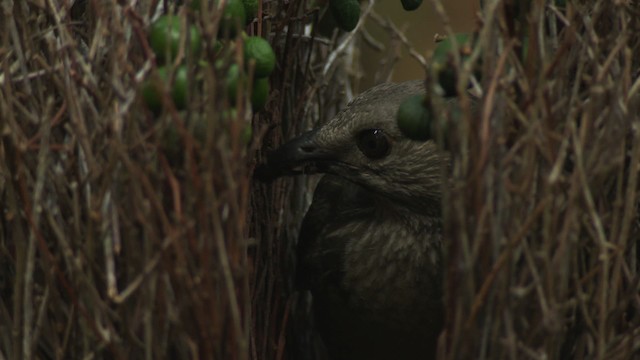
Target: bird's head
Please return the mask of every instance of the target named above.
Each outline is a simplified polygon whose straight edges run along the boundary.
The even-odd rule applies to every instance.
[[[388,83],[377,86],[356,97],[346,108],[330,121],[317,129],[307,132],[285,144],[271,154],[268,159],[268,168],[275,174],[293,174],[296,170],[306,173],[328,173],[340,176],[388,198],[408,204],[434,203],[441,199],[443,169],[449,162],[447,154],[438,149],[434,141],[415,141],[403,136],[396,123],[396,112],[401,102],[409,96],[425,92],[421,81],[413,81],[399,84]]]

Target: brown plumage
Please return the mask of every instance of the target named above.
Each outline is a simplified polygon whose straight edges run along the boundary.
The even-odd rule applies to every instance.
[[[441,192],[443,171],[449,162],[446,154],[439,150],[433,141],[412,141],[403,136],[396,124],[395,115],[399,105],[407,96],[423,92],[422,81],[414,81],[398,84],[383,84],[363,93],[352,101],[347,108],[326,124],[291,141],[273,153],[268,162],[273,172],[283,172],[300,167],[307,173],[326,173],[315,190],[313,201],[301,227],[298,249],[297,285],[302,290],[311,290],[317,326],[332,359],[428,359],[434,356],[435,346],[442,324]]]

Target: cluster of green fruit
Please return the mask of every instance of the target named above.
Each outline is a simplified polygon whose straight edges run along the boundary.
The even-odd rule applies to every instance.
[[[269,93],[269,83],[268,78],[275,68],[276,60],[275,54],[270,44],[264,38],[255,36],[247,36],[243,32],[244,52],[244,62],[246,70],[253,69],[253,77],[251,97],[251,103],[254,111],[259,111],[264,107]],[[234,63],[229,66],[227,72],[227,95],[234,105],[238,95],[243,95],[238,93],[239,89],[247,89],[247,78],[238,65]],[[239,83],[245,85],[240,88]]]
[[[157,70],[160,79],[149,79],[143,86],[142,95],[148,107],[156,114],[162,110],[163,102],[163,91],[167,90],[171,97],[175,106],[179,110],[187,107],[188,69],[185,64],[178,65],[171,77],[172,62],[179,56],[181,42],[186,41],[184,52],[197,57],[202,47],[202,37],[196,25],[190,25],[187,32],[183,30],[180,17],[167,15],[160,17],[150,25],[148,33],[149,37],[149,43],[156,56],[159,66]],[[243,31],[242,35],[244,62],[247,67],[253,66],[253,78],[251,100],[253,110],[258,111],[264,107],[269,91],[268,77],[275,68],[275,54],[268,41],[263,38],[255,36],[247,36]],[[220,39],[228,38],[237,34],[238,30],[254,19],[258,10],[258,0],[228,0],[223,12],[218,33]],[[234,103],[238,95],[238,84],[241,80],[245,85],[244,74],[235,63],[227,67],[227,94],[231,102]],[[229,58],[235,44],[229,44],[225,46],[219,40],[215,45],[218,54],[222,56],[222,48],[227,47],[229,51],[225,52]],[[199,1],[193,0],[190,4],[192,10],[201,9]],[[216,61],[216,66],[220,71],[225,65],[224,58]]]
[[[397,124],[404,135],[411,139],[424,141],[433,138],[432,125],[436,119],[431,102],[431,97],[435,92],[445,97],[452,97],[457,95],[458,69],[455,64],[455,49],[462,65],[470,56],[473,49],[473,34],[456,34],[453,38],[447,38],[437,43],[432,55],[429,68],[430,78],[434,80],[436,87],[435,91],[427,91],[427,95],[418,95],[407,98],[400,106],[397,113]],[[473,69],[473,76],[479,80],[481,76],[479,66]]]
[[[329,0],[329,12],[327,12],[320,25],[321,29],[321,33],[328,33],[337,25],[342,30],[349,32],[356,28],[360,15],[360,5],[359,0]],[[416,10],[421,4],[423,0],[401,0],[402,5],[405,10],[410,11]]]
[[[244,64],[246,70],[253,69],[253,78],[250,97],[253,110],[258,111],[264,107],[269,93],[269,85],[268,78],[275,68],[276,60],[275,54],[269,42],[262,37],[254,36],[247,36],[243,31],[241,35],[244,45]],[[235,36],[241,27],[251,22],[257,16],[259,7],[259,0],[228,0],[222,18],[219,31],[219,38],[230,38]],[[227,70],[227,96],[234,105],[236,100],[240,96],[239,89],[247,89],[247,79],[237,64],[231,64]],[[224,67],[224,61],[216,62],[216,67]],[[227,47],[233,51],[233,45]],[[241,82],[244,86],[240,87]]]
[[[182,37],[181,22],[179,16],[160,16],[150,27],[148,32],[150,45],[155,54],[158,63],[163,65],[156,69],[160,80],[152,78],[145,83],[142,90],[142,95],[147,105],[155,114],[161,111],[163,103],[163,89],[168,89],[172,99],[177,109],[184,109],[187,104],[188,72],[186,66],[182,65],[177,68],[173,74],[173,79],[170,79],[171,71],[171,66],[165,65],[177,57],[180,50],[180,42]],[[189,42],[184,50],[196,56],[200,52],[202,42],[200,33],[194,25],[189,27]]]
[[[237,29],[252,22],[254,18],[258,15],[259,7],[259,0],[228,0],[224,10],[220,28],[230,32],[229,37],[232,37]],[[200,0],[191,0],[191,9],[195,11],[201,11],[201,4]]]

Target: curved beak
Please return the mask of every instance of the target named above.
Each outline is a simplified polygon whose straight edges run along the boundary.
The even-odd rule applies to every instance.
[[[319,146],[316,141],[316,136],[319,130],[317,129],[305,133],[291,140],[272,152],[267,157],[267,162],[256,167],[256,176],[262,180],[269,181],[281,176],[305,173],[314,173],[318,172],[318,163],[329,161],[335,158],[333,153]]]

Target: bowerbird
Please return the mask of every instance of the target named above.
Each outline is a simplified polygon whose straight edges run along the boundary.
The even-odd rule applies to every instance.
[[[302,223],[298,244],[297,287],[311,291],[316,324],[332,359],[429,359],[434,357],[437,338],[441,330],[443,318],[441,207],[444,174],[450,159],[433,141],[415,141],[403,136],[396,123],[396,112],[401,102],[409,96],[425,92],[422,81],[411,81],[398,84],[390,83],[381,84],[359,95],[329,122],[286,143],[269,156],[267,166],[273,174],[290,174],[297,170],[307,173],[325,173],[314,193],[313,201]]]

